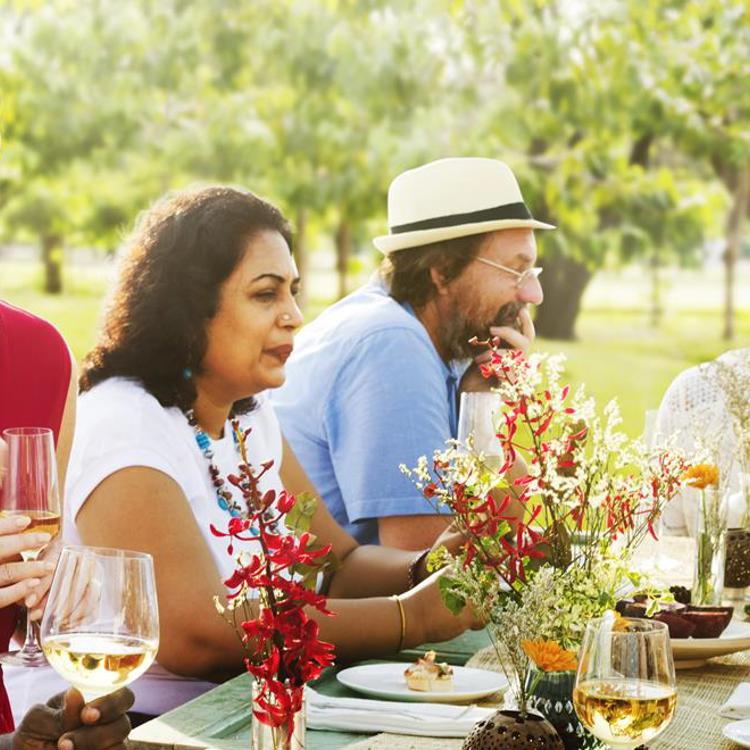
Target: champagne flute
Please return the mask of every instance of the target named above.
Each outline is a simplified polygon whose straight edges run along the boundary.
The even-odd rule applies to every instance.
[[[615,618],[614,612],[588,622],[581,650],[573,697],[575,710],[583,726],[610,748],[628,750],[651,741],[664,730],[673,718],[676,704],[675,674],[668,629],[664,622],[632,618]]]
[[[52,539],[60,533],[60,509],[57,467],[53,431],[47,428],[37,427],[20,427],[3,430],[3,438],[7,446],[7,463],[3,474],[0,498],[0,514],[4,516],[27,516],[32,520],[20,533],[48,533]],[[26,638],[21,650],[0,655],[0,661],[5,664],[33,667],[46,666],[46,661],[38,640],[36,627],[31,621],[27,611]],[[44,543],[37,547],[20,552],[25,561],[35,560],[48,544]]]
[[[49,663],[57,673],[80,691],[87,702],[112,692],[134,681],[148,669],[156,655],[159,639],[158,609],[152,556],[144,553],[116,549],[76,546],[68,546],[63,549],[52,583],[41,627],[42,645]]]
[[[501,408],[500,396],[496,393],[489,391],[479,391],[461,393],[457,438],[459,443],[467,449],[483,455],[483,464],[493,471],[497,471],[504,461],[504,454],[500,442],[496,436],[495,419]]]

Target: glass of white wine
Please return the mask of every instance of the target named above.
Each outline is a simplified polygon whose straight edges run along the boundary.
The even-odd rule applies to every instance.
[[[87,701],[110,693],[132,682],[145,672],[152,663],[158,650],[159,628],[156,589],[152,556],[144,553],[117,549],[77,546],[68,546],[63,549],[52,583],[41,627],[42,647],[49,663],[57,673],[79,690]]]
[[[476,392],[462,392],[460,399],[460,403],[457,440],[465,448],[483,456],[483,462],[490,470],[497,471],[504,460],[504,454],[500,442],[496,436],[496,431],[495,421],[500,410],[502,404],[499,394],[489,391],[480,391]]]
[[[573,698],[575,710],[583,726],[610,748],[627,750],[649,742],[662,732],[672,720],[676,704],[675,673],[667,624],[656,621],[632,618],[615,618],[612,612],[588,623],[579,657],[579,664]]]
[[[20,427],[4,429],[2,436],[7,446],[6,463],[3,470],[0,494],[0,516],[27,516],[32,520],[20,533],[48,533],[52,539],[60,533],[60,509],[58,479],[53,430],[41,427]],[[21,650],[0,655],[0,663],[31,667],[43,666],[47,663],[39,643],[36,626],[30,620],[27,612],[26,638]],[[35,560],[47,545],[46,543],[20,553],[25,561]]]

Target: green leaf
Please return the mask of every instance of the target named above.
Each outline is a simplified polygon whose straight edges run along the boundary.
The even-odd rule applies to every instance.
[[[287,514],[285,518],[285,523],[288,529],[292,531],[298,536],[303,533],[309,531],[311,521],[317,507],[318,499],[309,493],[302,493],[296,496],[296,502],[294,506]]]
[[[445,574],[438,581],[439,588],[444,604],[452,614],[457,615],[461,612],[466,605],[466,600],[458,594],[455,590],[456,581]]]

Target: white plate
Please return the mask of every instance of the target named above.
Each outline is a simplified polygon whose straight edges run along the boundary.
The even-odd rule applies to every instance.
[[[728,739],[746,748],[750,748],[750,720],[742,720],[728,723],[723,729],[723,735]]]
[[[750,622],[737,619],[733,619],[719,638],[706,639],[694,638],[671,640],[674,658],[677,666],[698,666],[708,658],[724,655],[747,649],[750,649]]]
[[[369,696],[402,701],[421,702],[451,703],[475,700],[507,689],[508,681],[502,674],[485,670],[461,667],[454,667],[454,690],[449,692],[425,692],[408,690],[403,672],[408,666],[407,662],[362,665],[348,668],[337,673],[337,679],[348,688]]]

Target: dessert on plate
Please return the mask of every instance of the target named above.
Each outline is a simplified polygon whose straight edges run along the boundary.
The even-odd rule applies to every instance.
[[[446,663],[436,663],[436,651],[428,651],[414,663],[407,667],[404,673],[406,679],[407,687],[411,690],[423,692],[449,692],[453,690],[453,668]]]

